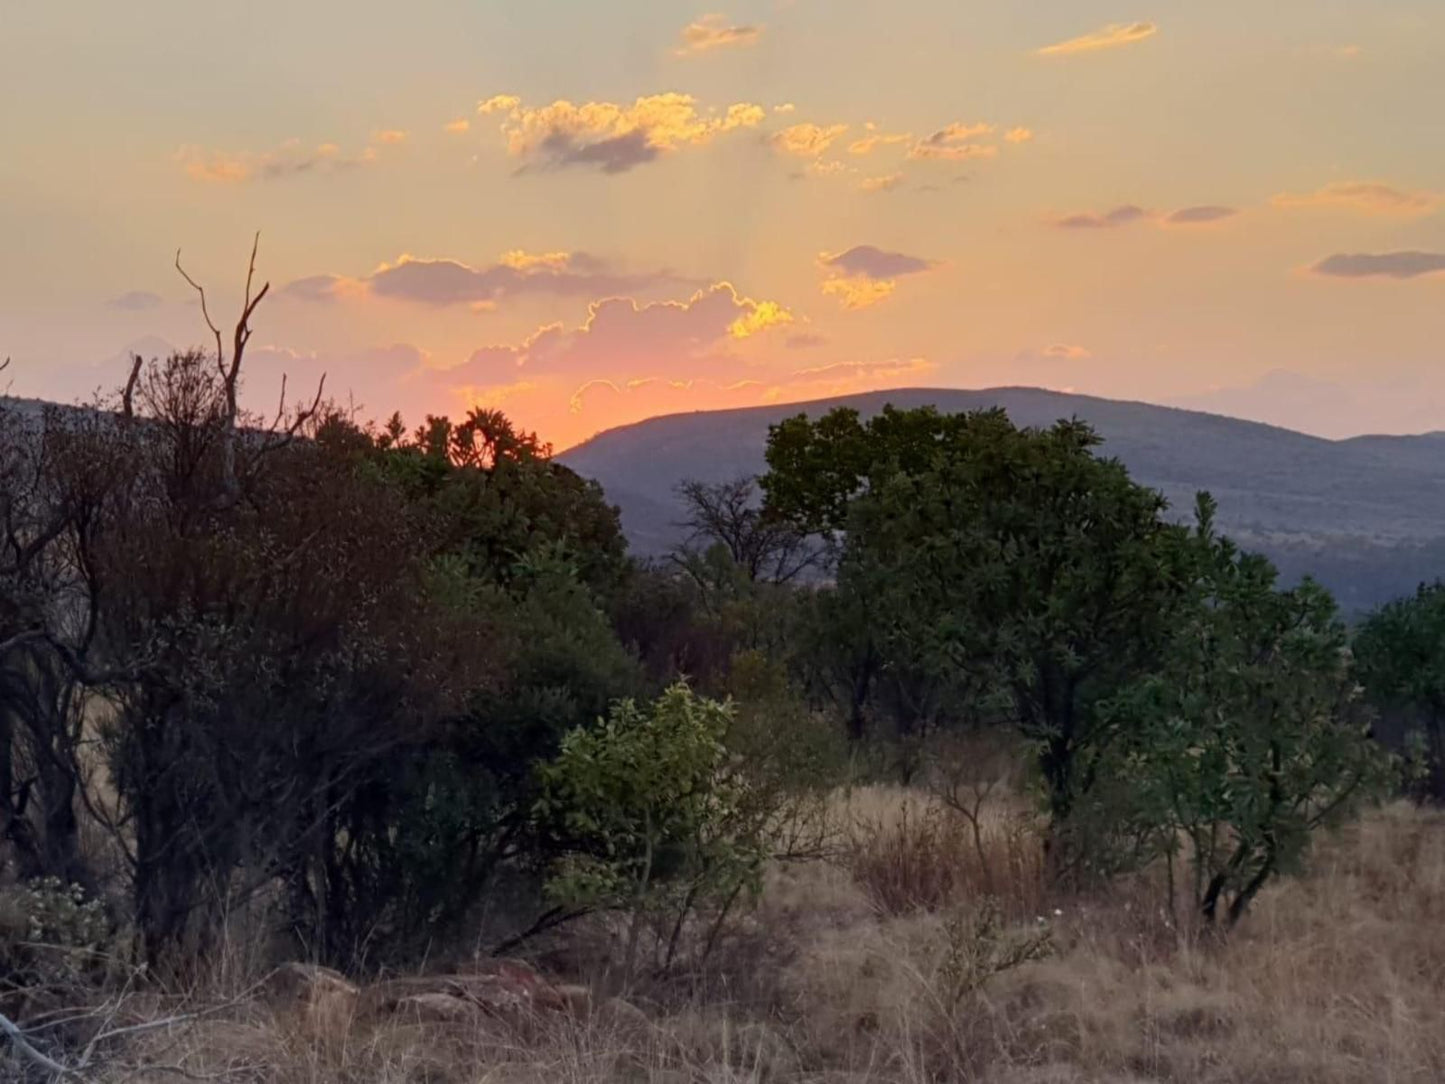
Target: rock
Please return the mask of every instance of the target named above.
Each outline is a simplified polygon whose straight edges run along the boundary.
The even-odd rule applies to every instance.
[[[582,1018],[590,1016],[593,1010],[593,1001],[591,989],[581,985],[566,984],[555,986],[553,989],[567,1011],[573,1015]]]
[[[290,962],[277,969],[267,982],[264,992],[265,999],[278,1011],[294,1013],[305,1027],[317,1034],[342,1036],[349,1030],[358,1007],[359,989],[338,972],[318,965]]]
[[[631,1003],[619,997],[610,997],[595,1006],[591,1019],[600,1027],[617,1035],[634,1038],[647,1034],[652,1028],[652,1021],[643,1011]]]
[[[395,1007],[395,1013],[410,1022],[445,1024],[475,1024],[484,1017],[480,1007],[469,1000],[447,993],[423,993],[400,998]]]

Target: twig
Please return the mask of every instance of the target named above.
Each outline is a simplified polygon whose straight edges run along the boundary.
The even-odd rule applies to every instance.
[[[28,1042],[23,1031],[6,1016],[0,1012],[0,1032],[6,1035],[18,1051],[36,1064],[50,1072],[64,1078],[79,1079],[79,1073],[49,1057]]]
[[[208,327],[213,334],[216,342],[218,367],[223,378],[226,374],[222,341],[220,330],[209,315],[205,289],[186,272],[181,263],[181,249],[178,248],[175,259],[175,267],[182,277],[199,295],[203,317]]]
[[[123,417],[127,419],[133,418],[133,401],[135,388],[139,380],[144,360],[140,354],[134,354],[132,369],[123,393]]]

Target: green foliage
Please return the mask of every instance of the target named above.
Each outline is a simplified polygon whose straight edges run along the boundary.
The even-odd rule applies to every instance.
[[[1437,801],[1445,797],[1445,583],[1421,585],[1414,596],[1389,603],[1370,616],[1360,629],[1353,643],[1361,680],[1369,700],[1380,711],[1382,728],[1419,769],[1413,781]]]
[[[0,889],[0,998],[11,990],[76,981],[105,964],[104,953],[112,947],[113,927],[102,901],[88,897],[83,888],[49,877]]]
[[[835,412],[812,424],[797,418],[774,431],[765,488],[779,510],[811,526],[848,527],[837,574],[837,601],[825,607],[825,635],[840,651],[832,673],[846,675],[855,703],[866,696],[875,713],[889,718],[908,774],[930,732],[967,721],[1013,722],[1038,744],[1052,812],[1061,822],[1090,780],[1075,767],[1093,740],[1097,704],[1150,663],[1178,587],[1168,559],[1177,530],[1162,519],[1163,499],[1131,481],[1120,464],[1093,455],[1098,439],[1086,425],[1064,421],[1045,431],[1016,429],[1000,410],[945,416],[927,410],[886,412],[864,425],[847,412]]]
[[[675,915],[668,955],[675,949],[679,929],[693,908],[708,903],[727,905],[743,890],[757,891],[769,846],[757,817],[749,815],[749,782],[733,766],[724,742],[733,718],[732,705],[699,697],[679,683],[647,707],[628,699],[617,703],[601,725],[573,730],[563,740],[557,759],[539,769],[542,791],[533,811],[564,852],[554,865],[547,889],[552,899],[569,910],[623,910],[633,918],[626,960],[629,973],[646,915]]]
[[[1189,608],[1181,611],[1169,635],[1163,664],[1124,691],[1106,707],[1109,739],[1095,768],[1114,785],[1100,788],[1082,827],[1097,826],[1099,813],[1116,843],[1122,836],[1143,855],[1165,852],[1171,864],[1181,838],[1193,867],[1194,901],[1206,919],[1236,923],[1269,878],[1297,867],[1313,831],[1336,820],[1384,789],[1390,769],[1386,756],[1368,737],[1370,716],[1359,698],[1345,629],[1327,592],[1309,581],[1291,590],[1278,590],[1274,568],[1264,558],[1243,553],[1212,530],[1213,501],[1202,495],[1189,552],[1193,577]],[[1092,853],[1105,852],[1101,839],[1094,839]]]

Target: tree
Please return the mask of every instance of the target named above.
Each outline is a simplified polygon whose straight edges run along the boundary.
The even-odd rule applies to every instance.
[[[762,868],[769,851],[759,818],[748,815],[748,782],[730,767],[725,739],[731,723],[732,706],[698,697],[679,683],[646,708],[629,699],[617,703],[601,726],[573,730],[564,739],[556,761],[540,769],[543,789],[534,812],[563,850],[547,886],[550,897],[571,911],[620,910],[629,916],[622,983],[631,980],[645,921],[656,914],[667,917],[666,964],[675,950],[683,924],[696,907],[708,901],[728,906],[744,888],[759,889]]]
[[[1110,740],[1102,744],[1098,772],[1109,780],[1081,820],[1117,837],[1130,837],[1143,857],[1163,852],[1171,869],[1180,837],[1188,841],[1195,904],[1204,919],[1235,925],[1268,880],[1297,865],[1314,830],[1338,820],[1381,791],[1389,774],[1387,759],[1369,737],[1370,714],[1360,700],[1345,629],[1326,590],[1309,581],[1287,591],[1276,588],[1276,571],[1265,558],[1244,553],[1213,531],[1213,500],[1200,496],[1197,529],[1188,546],[1192,575],[1190,603],[1170,629],[1161,666],[1122,692],[1101,711]]]
[[[762,508],[758,498],[756,478],[743,476],[728,482],[711,484],[689,479],[679,485],[678,492],[688,513],[682,525],[688,532],[680,558],[717,544],[724,547],[730,559],[751,581],[781,584],[793,581],[814,564],[817,550],[793,523]]]
[[[1397,745],[1403,745],[1415,734],[1423,743],[1427,776],[1424,782],[1428,794],[1437,801],[1445,799],[1445,583],[1421,585],[1414,596],[1388,603],[1367,618],[1354,640],[1354,651],[1359,664],[1359,675],[1369,701],[1381,712],[1381,722]]]
[[[772,431],[765,488],[776,511],[811,529],[845,529],[837,571],[837,591],[866,621],[878,659],[871,697],[893,717],[895,734],[906,743],[967,718],[1013,723],[1036,745],[1053,820],[1061,825],[1092,780],[1085,764],[1097,731],[1097,706],[1124,683],[1149,668],[1181,585],[1169,559],[1180,530],[1163,520],[1164,499],[1132,481],[1120,463],[1093,455],[1099,438],[1082,422],[1061,422],[1047,430],[1017,429],[1000,409],[947,416],[927,408],[915,411],[886,410],[864,426],[851,411],[835,411],[815,422],[795,418]]]

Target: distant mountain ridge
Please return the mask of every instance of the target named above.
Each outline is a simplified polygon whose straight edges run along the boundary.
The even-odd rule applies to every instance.
[[[976,390],[908,388],[791,404],[667,415],[606,431],[558,456],[560,460],[584,476],[598,480],[619,509],[632,547],[641,554],[663,554],[679,540],[676,485],[686,478],[719,481],[765,470],[763,455],[769,425],[801,412],[815,416],[837,406],[850,406],[868,417],[889,403],[903,409],[929,404],[950,412],[1002,406],[1017,425],[1042,427],[1072,416],[1091,423],[1104,439],[1102,454],[1118,457],[1138,480],[1163,492],[1176,515],[1189,516],[1197,490],[1207,489],[1219,500],[1219,524],[1242,544],[1270,555],[1290,579],[1309,572],[1331,587],[1350,611],[1367,608],[1445,573],[1445,433],[1328,440],[1269,425],[1191,410],[1020,387]]]

